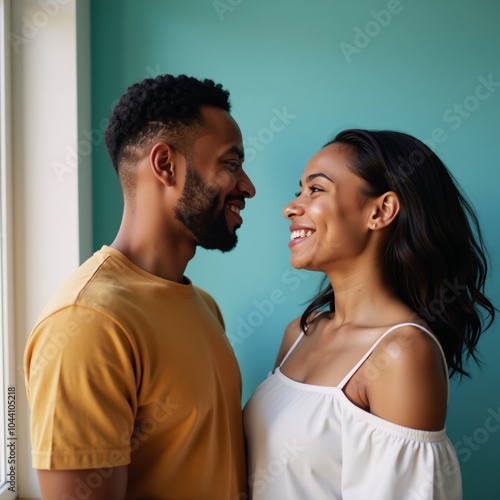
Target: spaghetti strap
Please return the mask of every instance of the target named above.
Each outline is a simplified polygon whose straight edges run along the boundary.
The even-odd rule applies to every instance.
[[[304,335],[304,331],[301,331],[301,332],[291,347],[288,351],[283,359],[280,364],[279,367],[283,366],[282,365],[300,341]]]
[[[449,384],[448,369],[445,354],[437,338],[428,330],[422,326],[416,323],[401,323],[390,328],[376,341],[368,351],[340,382],[337,387],[343,390],[344,387],[351,378],[366,360],[370,356],[377,346],[389,333],[398,328],[406,326],[413,326],[428,334],[437,344],[441,353],[447,381],[447,396],[449,400]]]
[[[282,365],[288,357],[298,344],[303,337],[305,333],[305,331],[301,331],[301,332],[289,350],[284,357],[280,364],[279,364],[278,368],[281,368]],[[314,314],[313,319],[313,320],[320,316],[324,311],[319,311]]]

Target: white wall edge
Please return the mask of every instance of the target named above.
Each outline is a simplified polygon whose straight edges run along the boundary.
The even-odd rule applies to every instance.
[[[11,29],[21,42],[11,45],[12,71],[12,156],[13,172],[15,315],[16,361],[16,378],[18,391],[18,493],[20,497],[40,497],[35,471],[31,467],[29,432],[29,409],[25,395],[22,363],[25,344],[39,314],[60,282],[77,267],[90,252],[92,247],[91,230],[91,153],[85,154],[81,136],[82,130],[91,131],[90,108],[90,29],[89,0],[56,0],[52,3],[33,0],[17,0],[11,3]]]

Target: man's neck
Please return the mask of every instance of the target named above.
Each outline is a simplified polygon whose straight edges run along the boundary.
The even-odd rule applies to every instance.
[[[195,254],[196,247],[192,241],[186,241],[181,237],[177,238],[173,235],[166,237],[164,232],[155,230],[146,224],[133,224],[124,219],[116,237],[110,246],[119,251],[134,264],[149,273],[167,280],[180,283],[185,283],[184,274],[187,264]]]

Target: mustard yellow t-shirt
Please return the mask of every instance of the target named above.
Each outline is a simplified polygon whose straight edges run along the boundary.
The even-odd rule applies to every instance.
[[[246,497],[246,478],[241,410],[241,378],[235,357],[225,334],[221,314],[214,300],[205,292],[191,285],[170,282],[150,274],[137,267],[116,250],[105,246],[88,260],[62,285],[43,312],[29,339],[25,354],[26,386],[32,411],[31,430],[33,467],[37,469],[76,469],[97,468],[104,478],[110,471],[109,467],[128,465],[128,499],[237,499]],[[98,476],[90,478],[97,484]]]

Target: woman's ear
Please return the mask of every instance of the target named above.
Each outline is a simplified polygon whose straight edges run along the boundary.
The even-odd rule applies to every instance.
[[[164,142],[157,142],[152,148],[149,156],[151,169],[155,177],[161,182],[167,186],[175,185],[176,175],[175,155],[176,156],[174,148],[170,145]]]
[[[374,200],[374,205],[370,215],[369,226],[372,230],[386,227],[392,223],[398,214],[400,209],[399,199],[396,193],[391,191],[386,193]]]

